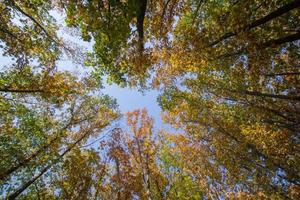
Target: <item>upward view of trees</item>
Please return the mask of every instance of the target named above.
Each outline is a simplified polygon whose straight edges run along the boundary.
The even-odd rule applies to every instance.
[[[0,0],[0,156],[0,199],[67,199],[112,200],[142,199],[148,200],[199,199],[230,199],[251,200],[262,199],[271,200],[300,199],[300,0],[48,0]],[[157,129],[146,109],[140,109],[124,114],[119,111],[117,101],[101,92],[104,79],[119,86],[145,90],[159,90],[158,103],[162,110],[162,120],[172,126],[172,130]],[[90,45],[89,52],[81,47],[81,43]],[[119,124],[119,120],[125,120],[128,124],[124,128]],[[71,70],[78,66],[80,71]]]

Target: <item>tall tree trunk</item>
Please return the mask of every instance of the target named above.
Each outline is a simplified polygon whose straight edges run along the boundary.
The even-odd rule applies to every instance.
[[[15,199],[30,186],[38,179],[43,175],[52,167],[56,164],[69,152],[79,143],[93,132],[94,128],[93,127],[84,131],[83,135],[72,144],[59,156],[53,162],[49,164],[44,168],[35,176],[31,179],[22,185],[14,192],[7,197],[7,199],[11,200]],[[102,126],[105,127],[106,125]]]
[[[116,165],[117,174],[118,182],[118,187],[117,196],[117,200],[121,200],[121,185],[120,187],[121,181],[120,170],[120,166],[119,159],[116,157],[114,157]]]
[[[234,93],[238,93],[252,96],[263,97],[278,99],[287,100],[296,101],[300,101],[300,96],[292,96],[276,94],[264,93],[263,93],[256,91],[240,90],[241,91],[235,90],[227,90]]]
[[[17,165],[12,166],[12,167],[5,171],[0,173],[0,180],[4,180],[20,168],[26,165],[35,158],[41,153],[43,152],[51,146],[56,141],[60,138],[58,136],[54,138],[49,142],[50,143],[45,144],[40,148],[28,157],[18,162]]]
[[[262,47],[266,48],[269,47],[280,45],[288,42],[292,42],[296,41],[300,39],[300,32],[297,32],[297,33],[290,35],[285,36],[280,38],[270,40],[262,44]]]
[[[27,165],[28,163],[34,159],[43,152],[55,143],[61,137],[61,133],[69,127],[72,123],[71,120],[69,123],[62,128],[58,134],[47,143],[43,145],[38,150],[34,152],[28,157],[18,162],[18,163],[7,170],[3,172],[0,172],[0,180],[4,180],[5,179],[20,168]]]
[[[149,182],[149,177],[147,173],[147,168],[144,163],[143,160],[142,151],[139,139],[136,136],[135,139],[137,144],[139,157],[140,159],[140,165],[143,181],[143,186],[145,190],[147,197],[148,200],[151,200],[151,194]]]
[[[281,7],[262,18],[259,19],[245,26],[240,30],[242,31],[246,31],[252,29],[256,27],[264,24],[270,21],[275,18],[280,16],[290,11],[299,7],[300,7],[300,2],[299,0],[295,0]],[[211,47],[223,41],[224,40],[229,38],[238,34],[238,32],[233,31],[225,33],[223,36],[212,42],[207,46],[210,47]]]
[[[137,30],[139,39],[138,42],[139,48],[139,52],[142,53],[144,49],[144,19],[146,11],[147,5],[147,0],[138,0],[138,4],[137,17]]]
[[[0,92],[13,93],[44,93],[44,91],[39,89],[14,89],[4,88],[0,88]]]

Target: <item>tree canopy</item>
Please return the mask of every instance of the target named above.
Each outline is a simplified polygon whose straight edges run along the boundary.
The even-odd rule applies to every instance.
[[[2,0],[0,4],[0,46],[1,50],[0,83],[0,198],[11,199],[151,199],[300,199],[300,0],[58,0]],[[123,115],[119,110],[116,100],[101,93],[103,79],[121,86],[144,90],[157,90],[161,92],[157,101],[162,110],[162,120],[174,128],[169,130],[155,128],[153,118],[149,116],[146,109],[138,109]],[[61,69],[61,60],[66,58],[81,67],[79,73]],[[67,40],[66,28],[77,33],[77,42],[73,44]],[[90,51],[82,50],[78,42],[87,42],[92,47]],[[118,122],[126,119],[127,124],[124,128]],[[58,20],[64,20],[63,26]]]

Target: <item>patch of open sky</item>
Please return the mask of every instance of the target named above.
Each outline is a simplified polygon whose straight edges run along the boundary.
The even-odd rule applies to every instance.
[[[1,62],[0,67],[0,72],[3,71],[8,70],[6,69],[14,63],[12,59],[12,57],[4,56],[3,57],[3,52],[4,51],[0,50],[0,64]],[[3,45],[1,42],[0,45]]]

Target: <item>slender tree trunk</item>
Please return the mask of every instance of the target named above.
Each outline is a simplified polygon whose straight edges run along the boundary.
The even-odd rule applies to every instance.
[[[300,101],[300,96],[292,96],[276,94],[264,93],[259,92],[255,91],[241,90],[240,91],[236,90],[227,90],[234,93],[238,93],[252,96],[263,97],[279,99],[286,100],[296,101]]]
[[[146,171],[147,183],[146,181],[147,187],[148,199],[150,200],[152,199],[151,194],[151,188],[150,179],[151,173],[150,175],[149,160],[149,156],[147,152],[146,159],[146,167],[145,165],[146,169]]]
[[[261,44],[258,44],[259,50],[262,50],[269,47],[273,47],[284,44],[284,43],[298,41],[296,40],[300,40],[300,32],[298,32],[296,33],[291,35],[283,36],[285,37],[269,40]],[[210,60],[231,58],[231,57],[236,56],[246,55],[250,54],[248,49],[250,48],[248,47],[243,47],[243,48],[235,52],[231,52],[223,54],[220,55],[214,58],[211,58]]]
[[[270,40],[262,44],[262,47],[265,48],[269,47],[274,46],[280,45],[288,42],[292,42],[296,41],[300,39],[300,32],[297,32],[297,33],[290,35],[285,36],[281,38]]]
[[[143,186],[146,192],[147,198],[149,200],[151,200],[151,196],[150,192],[151,192],[150,190],[149,179],[148,175],[146,171],[147,170],[143,161],[142,151],[140,143],[137,137],[135,137],[136,142],[137,144],[139,157],[140,159],[140,164],[141,170],[143,181]]]
[[[54,164],[54,163],[47,166],[43,169],[40,172],[40,173],[35,176],[30,180],[24,184],[13,193],[6,198],[9,200],[11,200],[15,199],[25,190],[38,179],[54,165]]]
[[[41,153],[43,152],[51,146],[56,141],[60,138],[58,136],[54,138],[50,141],[50,142],[44,145],[43,146],[28,157],[23,160],[19,161],[17,165],[13,166],[7,170],[3,172],[0,173],[0,180],[4,180],[5,179],[9,176],[14,172],[20,168],[26,165],[35,158]]]
[[[83,133],[83,135],[72,144],[56,159],[51,163],[49,164],[44,168],[35,176],[31,179],[22,185],[14,192],[7,197],[7,199],[11,200],[15,199],[30,186],[38,179],[43,175],[52,167],[56,164],[69,152],[79,143],[84,139],[89,136],[94,129],[95,128],[90,128]],[[104,125],[103,127],[105,127]]]
[[[264,24],[270,21],[275,18],[280,16],[290,11],[299,7],[300,7],[300,2],[299,0],[295,0],[283,6],[272,12],[264,17],[257,20],[245,26],[240,30],[242,31],[246,31],[252,29],[256,27]],[[238,32],[231,31],[226,33],[218,39],[212,42],[207,46],[210,47],[211,47],[223,41],[224,40],[229,38],[238,34]]]
[[[138,5],[137,18],[137,30],[139,38],[139,49],[140,53],[142,53],[144,49],[144,43],[143,45],[144,35],[144,19],[146,11],[147,5],[147,1],[149,0],[139,0],[137,1],[139,6]]]
[[[44,91],[39,89],[12,89],[4,88],[0,88],[0,92],[15,93],[44,93]]]
[[[120,200],[121,200],[121,189],[120,184],[121,184],[120,169],[120,165],[119,161],[117,157],[113,158],[115,159],[117,174],[118,178],[118,184],[117,199]]]
[[[62,128],[58,134],[47,143],[45,144],[36,151],[33,153],[28,157],[18,162],[18,163],[7,170],[3,172],[0,172],[0,180],[4,180],[5,179],[20,168],[26,165],[31,161],[36,158],[36,157],[47,149],[55,143],[60,137],[62,132],[68,128],[71,124],[73,122],[70,122]]]

